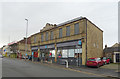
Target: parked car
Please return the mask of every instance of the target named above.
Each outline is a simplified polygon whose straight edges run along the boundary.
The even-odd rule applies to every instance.
[[[101,58],[89,58],[87,61],[86,66],[91,66],[99,68],[99,67],[103,65],[103,60],[102,62]]]
[[[104,64],[105,66],[105,64],[109,64],[110,63],[110,59],[106,57],[103,57],[102,60]]]

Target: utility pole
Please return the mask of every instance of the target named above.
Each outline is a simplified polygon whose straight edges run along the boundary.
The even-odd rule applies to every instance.
[[[25,47],[25,54],[26,56],[27,48],[27,39],[28,27],[28,19],[24,19],[27,21],[26,26],[26,36]],[[26,60],[26,57],[25,58]]]

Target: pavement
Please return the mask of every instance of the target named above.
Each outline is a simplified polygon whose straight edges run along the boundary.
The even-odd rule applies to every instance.
[[[117,69],[110,69],[99,67],[101,68],[91,68],[83,66],[82,67],[70,66],[68,67],[70,68],[65,68],[65,65],[61,65],[53,63],[52,64],[50,63],[46,63],[34,62],[27,60],[26,61],[24,60],[17,59],[3,58],[2,67],[2,72],[3,70],[2,75],[4,77],[101,77],[114,78],[114,79],[118,78],[118,73],[114,71]]]

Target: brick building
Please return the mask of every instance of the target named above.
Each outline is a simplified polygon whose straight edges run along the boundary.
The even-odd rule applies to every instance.
[[[18,56],[26,56],[27,53],[27,55],[31,55],[30,47],[31,41],[31,40],[29,36],[27,39],[27,49],[25,46],[25,44],[26,38],[23,39],[17,42],[17,52]],[[26,50],[25,52],[25,48]]]
[[[55,23],[54,25],[47,23],[45,27],[41,30],[40,31],[40,32],[35,34],[31,36],[31,50],[32,52],[36,52],[40,53],[39,56],[41,58],[45,61],[53,60],[53,63],[55,59],[55,62],[60,62],[66,59],[68,60],[70,64],[83,65],[85,65],[87,59],[93,57],[99,57],[103,56],[103,31],[94,24],[91,21],[84,17],[80,17],[73,19],[57,25]]]

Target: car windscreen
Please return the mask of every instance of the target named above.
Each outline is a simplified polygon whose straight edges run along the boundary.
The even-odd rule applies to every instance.
[[[88,61],[96,61],[96,59],[88,59]]]
[[[103,57],[103,60],[106,60],[106,57]]]

